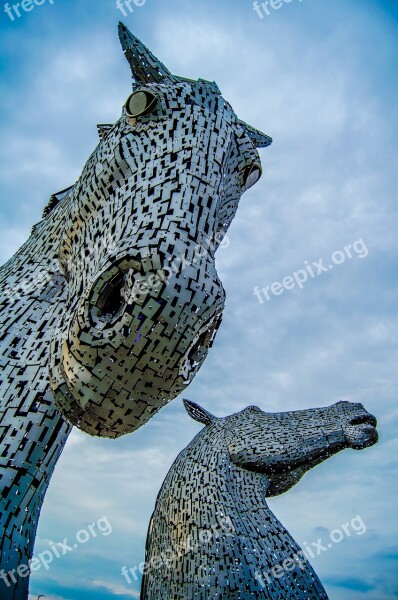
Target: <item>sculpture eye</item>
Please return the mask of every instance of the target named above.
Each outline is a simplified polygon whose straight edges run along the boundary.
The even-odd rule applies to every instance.
[[[125,105],[126,111],[129,117],[136,117],[141,116],[149,112],[155,105],[157,101],[156,96],[151,93],[147,91],[139,91],[131,94],[127,100]]]
[[[262,174],[262,170],[261,166],[257,163],[253,163],[253,164],[247,167],[244,176],[244,188],[248,189],[257,183],[260,178]]]

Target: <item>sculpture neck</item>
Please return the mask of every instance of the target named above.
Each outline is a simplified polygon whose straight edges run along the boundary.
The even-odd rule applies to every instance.
[[[0,403],[0,445],[5,449],[0,458],[0,469],[7,474],[0,481],[0,553],[1,557],[0,568],[7,574],[0,580],[0,596],[2,600],[26,600],[29,580],[26,576],[26,568],[21,570],[26,577],[6,575],[27,564],[32,555],[36,528],[43,499],[53,470],[71,428],[55,410],[51,396],[47,392],[49,387],[47,357],[49,343],[63,309],[65,294],[65,281],[57,270],[56,257],[61,221],[58,219],[43,221],[36,226],[29,239],[12,258],[0,270],[0,370],[2,397]]]
[[[58,270],[58,249],[63,222],[63,206],[54,208],[49,218],[41,221],[33,226],[31,235],[10,260],[0,267],[0,289],[1,297],[8,299],[12,296],[13,304],[20,297],[32,296],[46,280],[44,271],[50,274]],[[2,299],[2,316],[6,309]]]
[[[159,597],[175,597],[177,592],[186,597],[193,593],[206,593],[206,597],[216,597],[222,600],[230,600],[237,588],[243,597],[258,598],[271,598],[286,600],[286,589],[298,589],[312,593],[309,598],[326,600],[327,596],[314,572],[307,562],[302,569],[293,564],[293,569],[287,570],[282,581],[275,575],[272,568],[283,564],[286,559],[294,560],[294,556],[301,556],[301,549],[268,507],[266,500],[268,481],[264,475],[241,468],[231,462],[222,427],[212,425],[202,431],[180,455],[169,472],[157,500],[147,544],[146,563],[165,553],[172,551],[173,561],[171,566],[152,569],[144,578],[141,596],[143,600]],[[231,565],[240,565],[233,569],[232,577]],[[189,572],[185,566],[189,560]]]

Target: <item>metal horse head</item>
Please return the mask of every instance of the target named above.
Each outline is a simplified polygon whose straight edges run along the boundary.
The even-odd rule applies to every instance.
[[[62,271],[68,282],[68,296],[62,322],[53,340],[50,356],[51,385],[59,411],[73,424],[92,435],[116,437],[135,430],[153,416],[162,406],[175,397],[190,383],[204,361],[221,321],[225,293],[216,271],[214,253],[222,241],[236,211],[241,194],[259,180],[261,169],[257,148],[269,146],[272,139],[240,121],[215,84],[203,80],[195,81],[175,76],[136,38],[120,23],[119,30],[120,40],[134,78],[133,93],[128,97],[120,118],[115,124],[98,126],[102,140],[86,164],[79,180],[47,214],[49,220],[55,211],[61,211],[64,224],[59,254]]]
[[[278,495],[285,492],[298,482],[306,472],[342,450],[350,448],[357,450],[364,449],[375,444],[378,439],[375,417],[368,413],[361,403],[339,402],[329,407],[278,413],[267,413],[255,406],[250,406],[239,413],[226,418],[227,437],[228,449],[232,463],[245,469],[264,474],[267,481],[266,497]]]
[[[326,592],[301,549],[268,507],[266,498],[283,493],[296,484],[305,472],[345,448],[363,449],[377,442],[376,419],[359,404],[340,402],[330,407],[281,413],[266,413],[254,405],[226,418],[217,418],[196,404],[184,401],[190,417],[206,425],[181,453],[168,473],[158,496],[148,533],[144,576],[140,600],[157,600],[161,598],[215,598],[222,600],[250,598],[284,600],[327,600]],[[129,582],[129,572],[124,569],[123,574]]]

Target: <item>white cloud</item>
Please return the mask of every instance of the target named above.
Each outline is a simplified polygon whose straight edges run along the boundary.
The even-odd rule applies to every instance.
[[[140,598],[140,593],[130,589],[124,586],[106,582],[100,580],[92,581],[93,587],[105,589],[109,591],[114,596],[125,596],[135,598]]]

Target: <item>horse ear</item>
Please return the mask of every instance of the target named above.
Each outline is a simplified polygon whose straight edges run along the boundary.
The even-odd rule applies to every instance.
[[[149,83],[171,83],[175,81],[174,77],[171,73],[150,51],[141,41],[132,34],[124,24],[119,22],[119,37],[123,50],[131,68],[134,80],[138,83],[144,84]]]
[[[183,402],[189,416],[193,419],[197,421],[206,425],[210,425],[216,418],[216,417],[195,403],[191,401],[184,399]]]
[[[253,143],[257,148],[264,148],[270,146],[272,143],[272,138],[251,126],[243,121],[239,120],[239,124],[245,129],[247,134]]]

